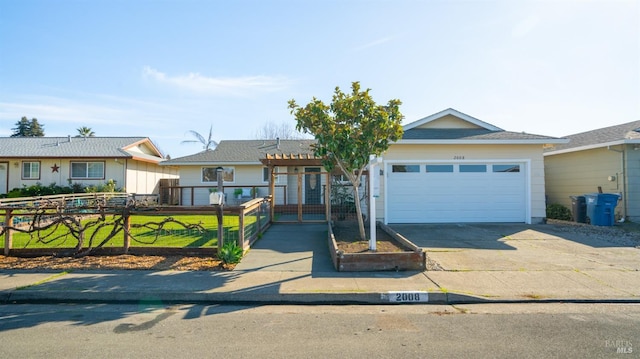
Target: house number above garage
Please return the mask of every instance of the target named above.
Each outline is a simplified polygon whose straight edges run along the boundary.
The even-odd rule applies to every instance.
[[[461,155],[454,155],[453,158],[455,160],[464,160],[465,158],[465,156]]]

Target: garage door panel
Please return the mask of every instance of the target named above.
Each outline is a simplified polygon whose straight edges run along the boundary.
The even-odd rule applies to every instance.
[[[524,222],[526,210],[526,181],[524,172],[493,172],[490,163],[474,167],[481,170],[486,167],[486,172],[458,172],[458,165],[450,165],[456,170],[452,173],[428,173],[424,170],[426,163],[420,165],[421,173],[394,173],[389,170],[387,193],[387,220],[392,223],[444,223],[467,222]],[[520,164],[519,169],[525,169],[524,165]]]

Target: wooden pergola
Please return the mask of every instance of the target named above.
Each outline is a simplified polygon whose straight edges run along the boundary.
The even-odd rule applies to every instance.
[[[274,170],[276,166],[291,167],[322,167],[322,159],[312,154],[271,154],[267,153],[264,158],[259,161],[269,168],[269,193],[274,200],[271,210],[271,218],[274,218],[275,212],[275,190],[276,174]],[[297,183],[298,199],[297,203],[298,209],[298,221],[302,223],[302,184],[304,172],[297,172]],[[327,188],[324,194],[325,204],[325,218],[329,221],[330,215],[330,200],[331,182],[327,176],[326,184]]]

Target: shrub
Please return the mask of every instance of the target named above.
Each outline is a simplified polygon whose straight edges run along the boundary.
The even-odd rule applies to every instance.
[[[571,221],[572,219],[571,211],[566,207],[562,205],[558,204],[551,204],[547,206],[546,211],[547,218],[552,219]]]
[[[116,187],[116,183],[113,179],[109,179],[103,184],[93,185],[95,186],[89,186],[85,188],[85,192],[89,193],[108,192],[122,192],[122,189]]]
[[[218,254],[219,259],[223,261],[226,264],[234,264],[239,263],[241,259],[243,254],[243,249],[239,247],[235,241],[231,240],[224,243]]]

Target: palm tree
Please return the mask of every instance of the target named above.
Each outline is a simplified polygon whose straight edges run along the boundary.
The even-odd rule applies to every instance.
[[[203,145],[203,149],[207,150],[214,149],[217,145],[218,143],[212,139],[212,125],[211,125],[208,137],[207,139],[199,133],[196,131],[192,130],[188,131],[194,138],[195,136],[195,140],[187,140],[180,142],[183,143],[199,143]]]
[[[79,134],[74,137],[94,137],[95,135],[95,133],[88,127],[85,126],[77,128],[78,133]]]

